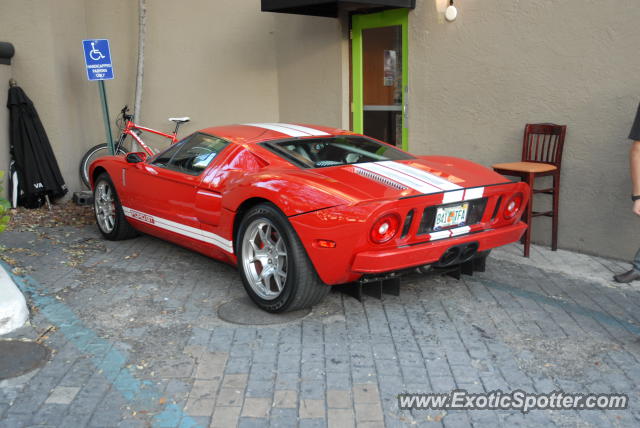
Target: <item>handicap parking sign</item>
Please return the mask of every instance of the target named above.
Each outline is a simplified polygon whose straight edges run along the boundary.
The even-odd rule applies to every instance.
[[[101,80],[106,80],[113,79],[114,77],[109,45],[109,40],[105,39],[92,39],[90,40],[83,40],[84,55],[86,64],[87,76],[90,81]]]

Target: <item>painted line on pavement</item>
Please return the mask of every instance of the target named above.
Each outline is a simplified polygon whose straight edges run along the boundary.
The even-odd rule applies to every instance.
[[[152,410],[164,407],[162,411],[153,417],[153,426],[160,428],[199,428],[198,424],[177,405],[170,403],[163,406],[159,404],[163,394],[155,388],[151,382],[138,380],[126,366],[127,360],[125,356],[113,347],[112,343],[99,337],[94,331],[87,327],[83,323],[68,306],[45,294],[48,290],[29,275],[19,276],[13,274],[10,267],[0,260],[0,265],[12,278],[23,293],[27,294],[33,303],[47,319],[58,327],[60,332],[82,353],[90,355],[94,365],[101,373],[123,396],[127,400],[141,406],[140,410]]]

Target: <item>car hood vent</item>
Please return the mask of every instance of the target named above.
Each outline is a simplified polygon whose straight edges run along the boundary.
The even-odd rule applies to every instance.
[[[360,175],[367,178],[377,181],[383,184],[398,190],[405,190],[408,188],[396,182],[381,175],[363,169],[356,166],[355,168],[355,172]]]

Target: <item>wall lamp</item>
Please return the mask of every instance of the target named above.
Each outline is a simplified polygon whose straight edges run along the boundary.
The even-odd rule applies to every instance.
[[[445,11],[445,19],[450,22],[454,22],[457,17],[458,13],[457,9],[454,5],[454,0],[449,0],[449,5]]]

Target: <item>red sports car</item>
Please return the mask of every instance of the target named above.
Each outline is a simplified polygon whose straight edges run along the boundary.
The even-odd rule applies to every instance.
[[[97,223],[103,236],[111,240],[127,239],[142,231],[238,266],[246,290],[255,303],[267,311],[276,312],[299,309],[316,304],[328,293],[331,285],[362,282],[376,278],[392,277],[398,272],[418,267],[441,268],[462,265],[486,255],[489,249],[518,241],[527,227],[520,219],[530,191],[525,183],[513,183],[490,169],[463,159],[441,156],[416,156],[366,136],[320,126],[269,123],[211,127],[194,133],[149,159],[144,152],[100,158],[92,164],[90,171]]]

